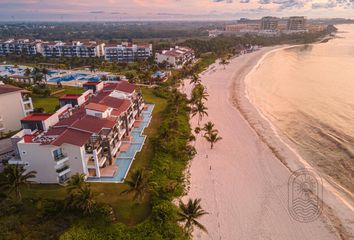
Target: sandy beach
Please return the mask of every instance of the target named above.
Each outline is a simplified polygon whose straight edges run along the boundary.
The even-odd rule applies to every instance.
[[[346,192],[327,178],[323,179],[323,212],[321,216],[312,222],[305,223],[294,220],[290,215],[288,209],[288,181],[292,172],[309,165],[286,142],[281,140],[280,135],[253,105],[247,96],[245,83],[247,76],[261,61],[265,54],[280,47],[264,48],[259,51],[241,56],[234,59],[225,68],[217,63],[201,74],[202,84],[206,86],[209,95],[209,99],[206,104],[209,116],[203,118],[202,124],[212,120],[223,139],[215,145],[215,149],[210,149],[210,145],[198,134],[195,146],[198,153],[192,161],[189,171],[190,175],[190,183],[188,195],[183,198],[202,198],[202,206],[209,214],[199,220],[208,228],[208,234],[195,230],[193,239],[270,239],[296,239],[354,239],[354,206],[351,193]],[[187,79],[182,91],[189,95],[192,88]],[[197,127],[197,118],[190,121],[193,128]]]

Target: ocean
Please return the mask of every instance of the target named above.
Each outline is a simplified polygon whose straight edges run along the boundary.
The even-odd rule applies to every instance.
[[[324,177],[330,177],[354,194],[354,25],[337,25],[338,31],[335,38],[325,43],[298,46],[280,50],[271,53],[265,58],[254,72],[248,76],[247,85],[247,91],[252,101],[256,106],[268,119],[297,152],[311,165],[320,171]]]

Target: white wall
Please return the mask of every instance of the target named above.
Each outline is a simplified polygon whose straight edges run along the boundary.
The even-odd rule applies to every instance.
[[[0,94],[0,116],[3,120],[3,123],[5,128],[5,132],[18,130],[21,129],[21,124],[20,120],[25,117],[22,104],[22,97],[20,92],[18,91],[19,92],[14,92],[10,93]]]
[[[69,158],[68,162],[65,164],[68,164],[70,167],[71,171],[69,175],[70,176],[74,175],[76,173],[86,173],[86,169],[87,169],[86,165],[86,161],[84,159],[84,147],[79,147],[74,145],[68,144],[63,144],[61,147],[65,155],[66,153]]]
[[[86,102],[86,100],[87,96],[93,93],[93,92],[92,90],[88,90],[86,91],[77,99],[78,103],[79,107],[80,106],[84,103]]]
[[[79,147],[74,145],[68,144],[64,144],[60,147],[55,146],[51,145],[41,145],[37,143],[29,143],[19,142],[18,144],[19,152],[21,159],[26,165],[26,169],[30,171],[37,171],[36,177],[34,180],[38,183],[58,183],[58,174],[55,170],[62,167],[68,164],[71,170],[68,174],[69,177],[77,173],[86,173],[86,163],[84,159],[84,147]],[[68,160],[60,164],[55,161],[53,151],[59,148],[61,148],[64,155],[68,156]]]
[[[163,54],[157,53],[155,55],[155,59],[157,63],[163,63],[165,61],[169,63],[170,65],[175,66],[176,66],[176,58],[171,56],[168,56],[162,53]]]
[[[29,163],[24,167],[31,172],[32,170],[37,172],[36,176],[37,177],[33,180],[39,183],[58,183],[58,174],[55,168],[56,163],[52,152],[57,148],[50,145],[41,145],[37,143],[28,143],[18,142],[19,153],[22,161],[26,164]]]

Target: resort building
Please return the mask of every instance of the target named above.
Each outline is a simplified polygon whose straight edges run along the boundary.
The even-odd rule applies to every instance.
[[[102,82],[87,82],[83,84],[83,88],[86,90],[91,90],[94,92],[92,93],[98,92],[102,90],[104,86],[104,83]]]
[[[10,85],[5,84],[0,82],[0,133],[6,133],[10,131],[15,131],[21,129],[21,125],[20,120],[26,116],[33,111],[33,106],[31,98],[27,96],[29,92],[26,90]]]
[[[61,108],[62,107],[69,104],[70,105],[73,107],[77,106],[81,106],[83,104],[87,101],[89,97],[93,92],[92,90],[87,90],[85,93],[81,94],[66,94],[63,96],[59,98],[59,103]]]
[[[305,17],[301,16],[293,16],[289,18],[287,22],[287,29],[288,31],[297,32],[302,32],[306,31],[306,21]]]
[[[159,53],[155,53],[155,61],[158,63],[162,63],[166,62],[167,63],[171,66],[175,68],[181,68],[185,64],[188,62],[193,61],[195,57],[194,51],[191,49],[186,47],[182,47],[176,46],[175,48],[171,48],[168,50],[164,50]]]
[[[153,53],[152,52],[152,44],[138,45],[131,42],[124,42],[119,45],[106,45],[104,49],[105,60],[109,61],[126,62],[133,62],[140,59],[147,59],[151,57]]]
[[[84,58],[93,57],[99,57],[103,56],[104,52],[104,44],[99,44],[94,41],[82,42],[78,41],[74,41],[70,44],[60,41],[53,42],[43,42],[41,49],[42,55],[46,57],[69,57],[67,58],[76,57],[86,57]]]
[[[141,93],[136,90],[134,85],[124,81],[105,83],[102,89],[94,93],[90,89],[80,97],[68,96],[60,100],[76,100],[63,106],[55,114],[32,114],[21,120],[23,130],[11,138],[15,151],[15,156],[8,163],[13,164],[22,164],[29,170],[37,171],[35,180],[39,183],[63,183],[76,173],[83,173],[88,181],[123,182],[135,156],[136,152],[140,151],[145,139],[141,134],[144,128],[150,122],[150,113],[146,110],[150,108],[144,104]]]
[[[277,32],[278,28],[278,23],[279,19],[275,17],[270,16],[266,16],[261,19],[260,30],[263,31],[273,31]]]
[[[17,75],[11,75],[10,78],[11,79],[17,82],[23,83],[32,84],[34,83],[34,79],[33,76]]]
[[[230,25],[226,25],[225,28],[225,33],[228,34],[238,34],[242,35],[248,33],[258,33],[259,29],[259,24],[257,23],[236,23],[238,24]]]
[[[9,55],[9,54],[26,55],[35,55],[40,52],[41,43],[37,40],[35,41],[31,41],[28,39],[19,39],[17,40],[13,39],[9,39],[5,41],[0,41],[0,56]]]

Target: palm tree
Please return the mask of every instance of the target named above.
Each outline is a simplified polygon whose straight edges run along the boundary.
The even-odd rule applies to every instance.
[[[204,126],[202,130],[205,131],[204,137],[206,135],[210,135],[214,133],[216,133],[219,131],[215,129],[214,128],[215,124],[209,121],[208,123],[204,124]]]
[[[47,74],[49,73],[48,69],[44,68],[42,68],[41,72],[43,73],[46,83],[47,81]]]
[[[148,191],[151,190],[149,181],[149,177],[145,172],[143,169],[139,169],[133,172],[130,180],[126,180],[125,183],[128,187],[127,189],[121,192],[121,194],[128,194],[132,193],[134,194],[133,199],[138,201],[140,202]]]
[[[204,116],[205,115],[209,116],[208,115],[207,111],[206,113],[207,107],[205,107],[204,103],[200,101],[199,102],[198,101],[194,107],[193,107],[191,111],[192,115],[192,117],[193,117],[198,114],[198,124],[199,126],[200,122]]]
[[[228,60],[224,58],[220,60],[220,65],[223,65],[225,70],[226,67],[225,66],[230,62],[226,61]]]
[[[31,75],[31,70],[28,68],[26,68],[24,74],[26,76],[27,76]]]
[[[66,186],[68,193],[72,193],[81,189],[83,189],[86,184],[85,179],[85,175],[82,173],[77,173],[72,176],[71,177],[68,182],[67,186]]]
[[[4,178],[0,185],[1,186],[8,190],[9,194],[13,192],[15,192],[16,198],[20,201],[22,201],[22,197],[20,188],[22,187],[20,186],[27,186],[34,181],[29,180],[33,178],[34,178],[37,173],[36,171],[30,171],[26,173],[26,171],[23,166],[19,165],[8,165],[4,170]]]
[[[200,127],[196,127],[194,131],[196,134],[199,134],[201,130],[201,128]]]
[[[192,91],[191,96],[190,102],[193,104],[195,104],[203,100],[208,100],[208,92],[207,94],[205,87],[201,84],[199,84],[195,86]]]
[[[80,188],[78,192],[74,195],[72,203],[72,206],[77,208],[83,211],[84,214],[91,214],[93,211],[96,205],[96,202],[94,198],[94,195],[91,189],[89,184],[85,184],[82,188]]]
[[[173,105],[171,106],[176,108],[175,109],[176,114],[178,114],[179,110],[179,106],[180,106],[182,100],[183,100],[182,96],[177,89],[173,89],[172,92],[172,97],[170,101],[170,103]]]
[[[179,217],[178,221],[183,222],[184,222],[184,230],[185,230],[187,234],[191,234],[193,230],[194,226],[195,226],[205,232],[207,232],[206,228],[199,222],[198,223],[198,219],[204,215],[208,214],[207,212],[203,210],[200,204],[201,200],[200,198],[198,199],[193,199],[195,200],[189,199],[186,205],[181,201],[180,200],[179,206],[179,210],[178,215]]]
[[[90,65],[90,67],[89,68],[91,73],[95,71],[96,68],[95,65]]]
[[[34,81],[36,83],[37,83],[41,82],[43,78],[43,74],[39,73],[37,73],[33,75]]]
[[[201,79],[200,79],[199,75],[195,74],[193,74],[191,78],[190,84],[192,84],[196,85],[200,83],[201,83]]]
[[[204,137],[209,143],[210,141],[211,147],[212,150],[214,145],[214,144],[219,141],[223,139],[219,136],[218,137],[218,133],[212,133],[209,135],[206,134]]]

